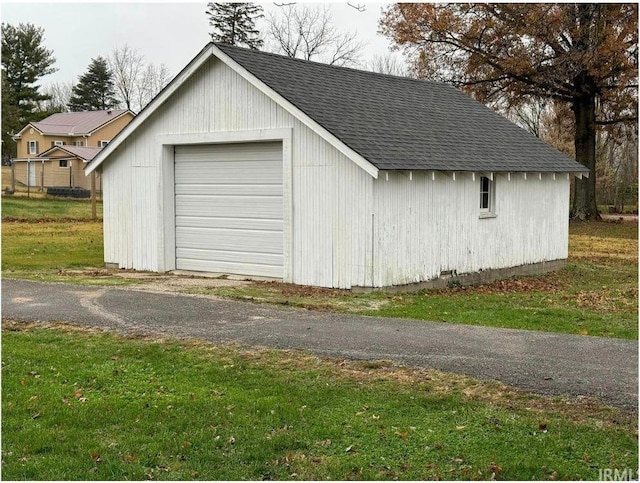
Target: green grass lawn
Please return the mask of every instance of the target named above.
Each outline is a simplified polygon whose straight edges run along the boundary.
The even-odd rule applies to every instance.
[[[2,196],[2,216],[3,220],[7,219],[34,220],[91,220],[91,203],[87,200],[65,200],[46,198],[31,198]],[[98,218],[102,218],[102,201],[97,201],[97,210]]]
[[[104,265],[103,258],[102,222],[67,222],[29,223],[3,222],[2,229],[2,260],[3,270],[28,271],[46,271],[77,267],[97,267]]]
[[[250,350],[202,343],[141,340],[61,327],[32,327],[4,321],[2,339],[2,477],[7,480],[161,480],[322,479],[412,480],[431,479],[462,480],[598,479],[600,468],[637,469],[637,433],[632,415],[588,401],[548,399],[519,392],[496,383],[481,383],[468,378],[429,371],[412,371],[381,363],[324,361],[293,351]]]

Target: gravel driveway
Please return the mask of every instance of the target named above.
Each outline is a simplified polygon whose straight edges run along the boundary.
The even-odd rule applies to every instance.
[[[611,405],[638,410],[638,341],[509,329],[317,312],[218,299],[211,297],[152,293],[134,289],[78,286],[3,279],[2,284],[2,317],[31,321],[64,321],[80,325],[103,328],[129,333],[159,334],[164,336],[195,338],[216,342],[237,342],[274,348],[303,349],[318,355],[350,359],[391,360],[408,366],[430,368],[470,375],[482,379],[496,379],[512,386],[546,395],[593,396]]]

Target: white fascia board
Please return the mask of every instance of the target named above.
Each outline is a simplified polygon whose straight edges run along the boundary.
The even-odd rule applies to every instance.
[[[214,45],[211,46],[213,54],[221,60],[255,87],[298,119],[309,128],[342,153],[373,177],[377,179],[379,170],[365,158],[350,148],[336,137],[298,108],[260,80],[255,76],[219,49]]]
[[[85,168],[85,175],[89,174],[97,168],[131,133],[147,119],[177,90],[183,85],[186,80],[206,62],[213,53],[213,44],[208,44],[151,102],[128,124],[123,128],[109,144],[107,144]]]

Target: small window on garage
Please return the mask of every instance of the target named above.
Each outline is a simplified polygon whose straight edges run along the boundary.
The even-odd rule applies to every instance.
[[[488,177],[484,176],[480,176],[480,215],[485,217],[490,216],[495,216],[495,182]]]

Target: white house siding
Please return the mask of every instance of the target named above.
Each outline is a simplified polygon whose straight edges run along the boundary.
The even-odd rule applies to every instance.
[[[173,212],[164,200],[165,178],[171,176],[163,170],[161,139],[163,135],[170,135],[287,128],[291,129],[292,189],[292,221],[291,240],[285,239],[285,256],[291,250],[292,271],[289,282],[331,287],[371,286],[372,268],[370,263],[372,250],[371,211],[373,178],[226,65],[213,57],[188,79],[173,96],[130,135],[102,166],[105,193],[104,200],[105,261],[126,268],[155,271],[173,269],[165,263],[165,243],[172,243],[164,228],[164,223],[173,223]]]
[[[374,271],[375,275],[374,286],[401,285],[434,279],[444,272],[453,271],[462,274],[567,258],[568,232],[569,181],[567,175],[544,173],[541,181],[537,174],[530,173],[525,181],[523,174],[512,173],[509,180],[506,174],[495,175],[495,218],[479,218],[479,173],[473,181],[472,173],[456,173],[456,179],[450,174],[437,173],[433,181],[431,172],[412,172],[410,181],[409,173],[390,172],[382,174],[374,183],[373,191],[375,224]]]

